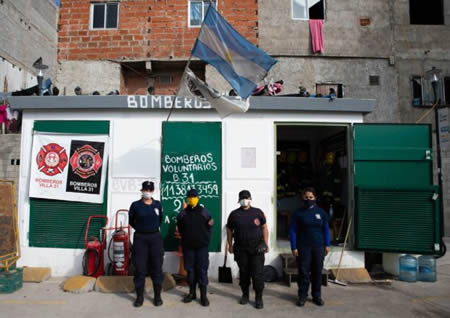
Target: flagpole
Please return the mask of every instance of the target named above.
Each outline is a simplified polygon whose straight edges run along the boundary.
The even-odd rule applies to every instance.
[[[177,89],[175,94],[172,100],[172,105],[167,118],[166,121],[167,122],[168,122],[171,116],[172,112],[173,111],[176,100],[177,99],[181,84],[181,80],[182,80],[186,71],[189,66],[192,59],[192,52],[185,67],[181,77],[180,84]]]
[[[184,75],[190,64],[193,56],[192,54],[192,50],[191,49],[191,53],[187,63],[182,74],[180,82],[180,85],[179,85],[175,95],[172,100],[172,106],[167,117],[166,122],[168,122],[171,116],[176,100],[177,99],[181,84],[181,80],[182,80]],[[199,33],[199,35],[202,31],[205,23],[206,13],[205,15],[203,18],[203,19]],[[210,0],[208,2],[215,10],[215,2],[213,2]],[[194,48],[195,46],[195,45],[196,41],[194,44]]]

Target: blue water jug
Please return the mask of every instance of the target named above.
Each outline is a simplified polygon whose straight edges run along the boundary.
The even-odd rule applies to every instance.
[[[433,256],[423,255],[418,258],[418,279],[419,281],[430,282],[435,282],[436,280],[436,260]]]
[[[408,254],[408,255],[401,256],[399,259],[399,278],[401,281],[412,282],[416,282],[417,278],[417,259],[413,256]]]

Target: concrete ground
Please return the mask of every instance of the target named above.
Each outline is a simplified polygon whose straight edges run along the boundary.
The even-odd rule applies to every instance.
[[[163,293],[164,306],[154,307],[152,303],[152,295],[146,295],[144,306],[137,309],[132,306],[135,294],[106,294],[95,292],[80,294],[64,293],[61,288],[62,278],[53,278],[40,284],[25,283],[23,288],[12,294],[0,294],[0,317],[134,317],[181,317],[243,317],[250,318],[263,316],[272,318],[281,317],[363,317],[450,317],[450,253],[438,261],[438,281],[434,283],[407,283],[394,280],[392,285],[351,285],[345,287],[333,284],[323,288],[324,307],[319,307],[308,301],[303,309],[295,306],[297,290],[295,285],[288,287],[280,283],[267,284],[264,296],[265,308],[257,311],[253,306],[254,295],[251,293],[252,303],[244,306],[238,304],[240,290],[236,280],[233,285],[220,284],[216,281],[211,282],[209,290],[210,307],[204,308],[197,301],[186,305],[181,300],[188,288],[181,286]],[[217,269],[212,267],[209,272],[213,274]]]

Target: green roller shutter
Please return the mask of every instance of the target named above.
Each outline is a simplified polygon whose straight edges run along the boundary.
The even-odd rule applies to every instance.
[[[433,185],[433,175],[431,129],[429,125],[362,124],[355,124],[354,129],[354,141],[353,145],[355,198],[356,202],[355,213],[356,248],[362,250],[388,252],[428,254],[435,253],[439,248],[440,233],[438,188]]]
[[[75,248],[84,248],[84,237],[85,229],[88,217],[92,215],[106,215],[107,209],[107,181],[105,184],[105,196],[103,204],[99,204],[30,198],[30,219],[29,246],[36,247]],[[109,121],[35,121],[34,126],[35,131],[62,133],[85,134],[104,134],[109,135]],[[104,220],[94,219],[91,223],[89,236],[99,236],[100,227],[106,226]]]

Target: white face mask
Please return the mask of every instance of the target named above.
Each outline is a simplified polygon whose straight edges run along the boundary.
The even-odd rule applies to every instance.
[[[154,192],[150,192],[144,191],[142,193],[142,197],[147,200],[150,199],[152,199],[153,193]]]
[[[243,207],[249,207],[251,204],[252,200],[250,199],[243,199],[239,201],[240,206]]]

